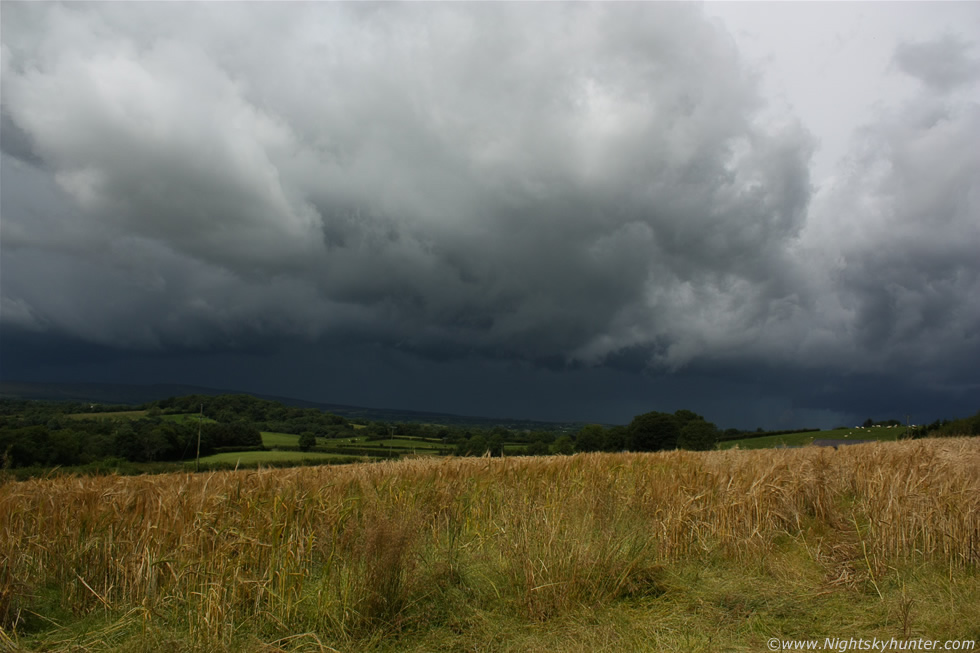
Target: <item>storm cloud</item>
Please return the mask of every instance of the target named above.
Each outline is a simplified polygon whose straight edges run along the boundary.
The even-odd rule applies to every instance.
[[[131,352],[246,351],[266,343],[374,343],[434,361],[506,360],[550,370],[611,368],[669,374],[706,366],[761,365],[825,373],[887,370],[900,364],[940,385],[968,359],[980,359],[980,227],[978,198],[980,122],[976,62],[967,42],[949,38],[901,44],[894,53],[892,73],[919,81],[918,94],[881,112],[854,136],[852,150],[829,184],[816,185],[810,171],[818,140],[790,109],[774,109],[726,28],[689,3],[599,4],[112,3],[5,4],[2,29],[2,328],[50,334]],[[961,370],[957,388],[979,381]]]

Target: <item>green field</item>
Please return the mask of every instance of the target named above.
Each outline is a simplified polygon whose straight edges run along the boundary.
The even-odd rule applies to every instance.
[[[751,437],[719,443],[718,449],[730,449],[736,447],[743,449],[754,449],[807,446],[812,444],[815,439],[842,439],[890,441],[898,440],[905,431],[905,427],[875,427],[867,428],[855,427],[851,428],[767,436]]]
[[[313,452],[283,451],[243,451],[239,452],[225,452],[201,458],[201,463],[205,464],[218,463],[226,463],[247,465],[264,463],[289,461],[296,462],[306,461],[313,462],[321,462],[325,460],[351,458],[347,455],[340,454]],[[191,462],[187,464],[193,465],[195,463]]]
[[[441,449],[447,446],[439,442],[411,438],[398,437],[391,439],[368,441],[360,438],[359,446],[366,447],[413,449]]]
[[[299,445],[299,436],[294,434],[271,432],[266,432],[261,432],[263,446],[269,448],[273,448],[282,446],[295,447]]]

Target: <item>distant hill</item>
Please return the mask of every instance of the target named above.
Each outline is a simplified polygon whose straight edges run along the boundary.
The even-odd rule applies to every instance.
[[[245,394],[259,398],[280,402],[286,405],[304,408],[315,408],[354,420],[415,423],[431,423],[455,426],[470,426],[486,428],[498,426],[516,430],[556,430],[565,431],[578,430],[584,423],[572,422],[565,423],[503,418],[493,418],[407,410],[372,408],[310,401],[286,397],[180,384],[39,383],[38,383],[0,381],[0,398],[10,398],[55,401],[72,401],[108,404],[138,405],[157,400],[194,394],[212,396],[227,394]]]

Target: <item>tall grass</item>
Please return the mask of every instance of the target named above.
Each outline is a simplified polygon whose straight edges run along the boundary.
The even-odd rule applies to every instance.
[[[883,443],[834,449],[600,454],[540,458],[426,459],[347,466],[130,477],[67,477],[4,483],[0,488],[0,625],[5,638],[27,636],[36,631],[78,633],[64,626],[78,620],[103,619],[119,625],[117,637],[132,638],[165,631],[202,650],[240,647],[242,641],[289,642],[298,637],[335,646],[429,625],[465,629],[468,620],[488,605],[530,622],[543,622],[584,606],[654,596],[663,591],[663,566],[680,560],[719,559],[755,565],[788,538],[799,543],[826,572],[826,583],[875,589],[897,564],[934,563],[961,570],[980,565],[980,440],[964,438]],[[114,631],[102,629],[99,642],[110,647]]]

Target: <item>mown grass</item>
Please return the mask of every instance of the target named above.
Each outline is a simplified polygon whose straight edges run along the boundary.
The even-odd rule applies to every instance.
[[[880,443],[839,449],[593,454],[559,457],[488,459],[422,459],[361,465],[136,477],[56,478],[0,485],[0,639],[29,649],[60,650],[615,651],[763,651],[768,637],[886,637],[980,638],[980,440],[961,438]]]
[[[299,435],[284,433],[262,431],[261,434],[263,446],[269,448],[281,446],[289,446],[293,447],[298,446],[299,440]]]

